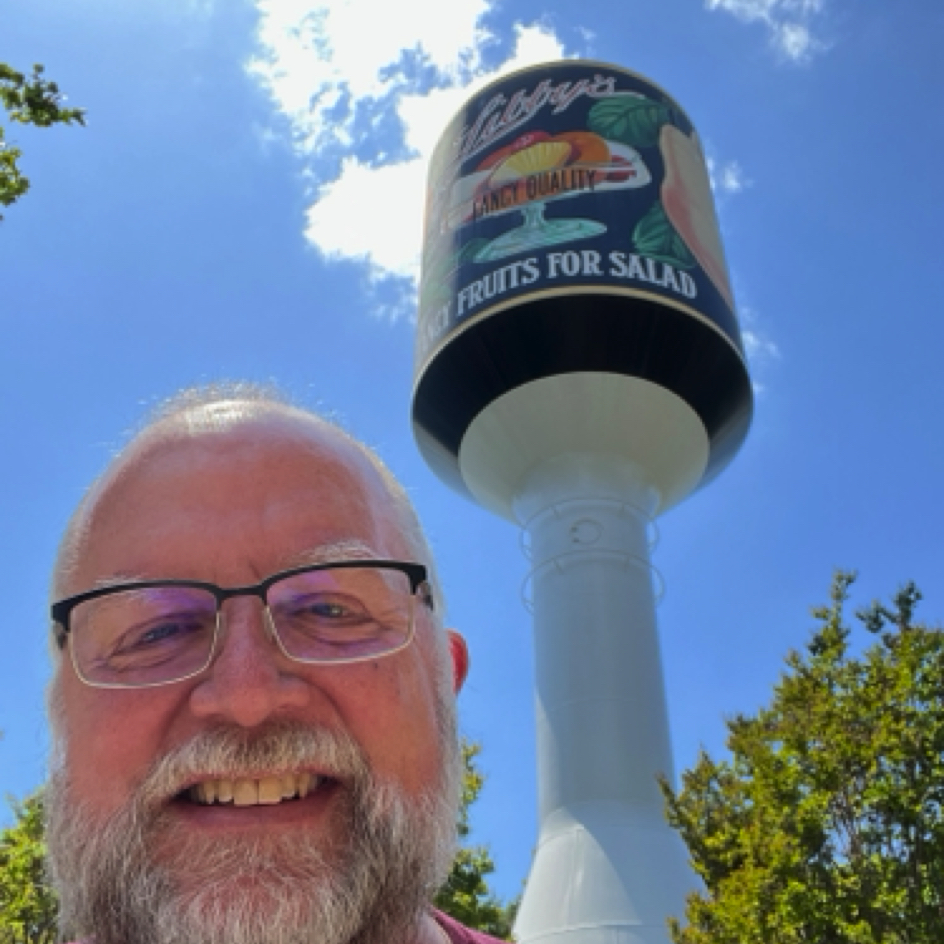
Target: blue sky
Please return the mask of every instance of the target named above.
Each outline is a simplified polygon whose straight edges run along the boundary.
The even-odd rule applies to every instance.
[[[754,426],[739,457],[722,476],[664,517],[655,561],[668,587],[659,615],[677,767],[690,765],[700,747],[723,749],[724,717],[764,703],[788,649],[803,644],[835,567],[858,568],[857,605],[915,578],[924,593],[923,616],[936,623],[944,612],[941,418],[944,288],[940,279],[944,68],[944,7],[931,0],[709,0],[598,0],[590,5],[541,0],[418,0],[321,4],[311,0],[13,0],[0,13],[0,58],[22,69],[38,61],[88,115],[87,129],[12,130],[34,189],[0,224],[0,430],[6,458],[0,471],[0,585],[5,603],[0,670],[0,791],[21,796],[43,777],[46,585],[58,534],[83,489],[150,405],[183,386],[228,377],[276,382],[304,402],[333,414],[376,449],[410,489],[429,533],[446,583],[451,619],[470,639],[474,669],[461,701],[464,730],[483,742],[488,784],[474,816],[478,837],[492,845],[501,893],[514,894],[526,873],[535,832],[530,623],[519,594],[527,570],[515,529],[447,490],[422,463],[409,430],[413,318],[426,153],[471,88],[514,66],[566,56],[593,57],[638,70],[669,90],[688,112],[706,145],[757,395]]]

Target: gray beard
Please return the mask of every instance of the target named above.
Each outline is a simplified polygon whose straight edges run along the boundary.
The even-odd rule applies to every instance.
[[[284,723],[251,734],[230,728],[209,731],[157,763],[127,806],[102,822],[72,796],[64,762],[55,763],[46,792],[48,858],[52,879],[60,900],[60,927],[65,937],[94,938],[95,944],[388,944],[411,939],[437,888],[446,878],[453,859],[460,771],[453,713],[439,721],[442,730],[442,775],[432,791],[418,800],[407,796],[397,785],[376,782],[357,743],[344,733]],[[340,780],[331,842],[318,844],[300,830],[250,837],[209,838],[184,828],[166,812],[166,803],[195,772],[220,778],[258,769],[289,769],[313,765]]]

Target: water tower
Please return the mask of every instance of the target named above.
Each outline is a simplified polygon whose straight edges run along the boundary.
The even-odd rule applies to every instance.
[[[697,886],[680,839],[665,823],[657,775],[673,776],[649,546],[651,521],[721,471],[742,444],[751,421],[752,395],[703,152],[689,117],[671,97],[643,77],[608,64],[574,60],[530,68],[500,79],[471,98],[444,133],[430,163],[413,403],[414,435],[427,462],[451,487],[525,530],[531,570],[526,583],[533,608],[540,833],[515,930],[521,944],[667,944],[666,916],[683,914],[685,894]]]

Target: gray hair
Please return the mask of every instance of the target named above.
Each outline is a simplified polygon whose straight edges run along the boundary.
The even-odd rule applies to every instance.
[[[104,470],[91,484],[68,521],[58,548],[52,576],[51,595],[55,600],[64,594],[64,578],[75,565],[88,520],[87,514],[101,487],[121,461],[123,455],[137,443],[167,427],[182,425],[192,432],[210,431],[220,422],[236,413],[247,419],[274,413],[288,414],[328,428],[364,457],[380,477],[396,509],[404,536],[418,559],[427,565],[436,606],[436,620],[442,626],[445,602],[432,553],[415,508],[405,489],[374,450],[342,427],[336,418],[330,418],[296,402],[277,386],[244,381],[222,381],[183,389],[154,407]]]

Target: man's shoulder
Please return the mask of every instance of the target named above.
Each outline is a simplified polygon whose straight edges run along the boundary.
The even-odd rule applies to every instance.
[[[442,929],[446,932],[451,944],[508,944],[499,939],[481,932],[469,928],[447,915],[439,911],[435,911],[433,916]]]

